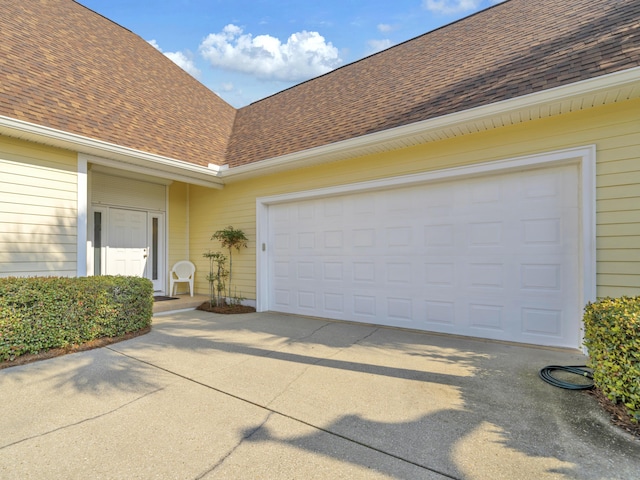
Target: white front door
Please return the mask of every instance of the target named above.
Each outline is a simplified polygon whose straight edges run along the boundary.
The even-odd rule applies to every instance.
[[[160,293],[164,292],[166,288],[166,275],[165,216],[164,212],[158,212],[112,207],[94,206],[90,224],[91,237],[93,244],[92,266],[90,270],[95,275],[112,275],[135,276],[147,278],[152,281],[155,292]]]
[[[111,208],[109,212],[108,243],[106,250],[106,274],[145,277],[147,276],[147,263],[149,252],[147,216],[147,212],[123,209]]]

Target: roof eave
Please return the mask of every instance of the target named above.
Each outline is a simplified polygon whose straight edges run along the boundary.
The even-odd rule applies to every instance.
[[[310,149],[227,169],[216,170],[184,161],[145,152],[0,115],[0,134],[66,149],[89,155],[92,162],[139,173],[148,173],[158,177],[214,188],[223,188],[224,184],[256,177],[368,155],[385,152],[516,124],[640,97],[640,66],[629,69],[483,106]]]
[[[314,148],[231,168],[220,172],[220,176],[226,183],[271,174],[379,153],[450,138],[553,116],[640,97],[640,66],[630,69],[490,104],[443,116]]]
[[[216,170],[194,164],[184,161],[138,150],[99,140],[4,116],[0,116],[0,134],[42,144],[69,150],[83,154],[90,155],[93,163],[99,164],[137,173],[144,173],[158,177],[213,188],[223,188],[223,183]]]

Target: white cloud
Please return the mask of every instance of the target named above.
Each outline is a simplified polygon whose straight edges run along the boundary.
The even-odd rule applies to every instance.
[[[337,67],[341,62],[338,51],[335,47],[317,32],[302,31],[292,34],[284,44],[278,39],[269,35],[258,35],[244,34],[240,27],[229,24],[219,33],[209,34],[200,45],[199,50],[202,56],[214,67],[250,74],[262,79],[274,79],[286,81],[302,81],[323,74]]]
[[[378,24],[377,27],[378,31],[379,31],[382,33],[386,33],[391,31],[395,29],[394,28],[392,25],[386,24]]]
[[[367,42],[369,49],[369,54],[373,54],[386,49],[392,46],[394,44],[388,39],[384,39],[380,40],[370,40]]]
[[[467,12],[477,10],[480,6],[482,0],[424,0],[423,3],[424,8],[435,13],[442,14],[453,14]]]
[[[182,52],[164,52],[165,57],[166,56],[188,73],[197,78],[200,74],[200,70],[196,67],[192,59]]]
[[[181,52],[164,52],[158,44],[156,40],[153,39],[148,42],[155,48],[164,54],[168,58],[188,73],[197,79],[199,77],[201,72],[195,65],[191,56],[189,52],[185,53]]]

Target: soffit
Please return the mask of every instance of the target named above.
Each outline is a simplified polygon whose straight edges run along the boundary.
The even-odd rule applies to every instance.
[[[427,143],[445,140],[540,119],[586,110],[591,108],[640,98],[640,67],[629,70],[493,104],[359,137],[295,153],[223,170],[220,175],[226,183],[278,172],[387,152]]]

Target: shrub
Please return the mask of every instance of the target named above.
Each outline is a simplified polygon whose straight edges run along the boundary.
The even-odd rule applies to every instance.
[[[147,327],[151,323],[153,300],[153,288],[150,280],[134,277],[95,276],[74,278],[60,277],[0,278],[0,361],[10,360],[24,354],[37,353],[54,348],[62,348],[104,337],[115,337]]]
[[[594,383],[612,402],[624,404],[632,419],[636,423],[640,421],[640,297],[623,297],[615,299],[606,298],[586,306],[584,315],[585,333],[584,345],[589,349],[590,365],[594,371]]]

